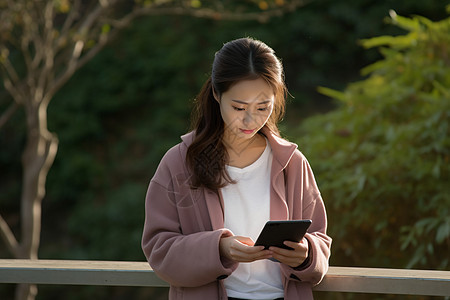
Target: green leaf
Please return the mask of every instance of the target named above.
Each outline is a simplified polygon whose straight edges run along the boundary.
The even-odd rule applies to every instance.
[[[404,36],[395,36],[397,37],[389,36],[382,36],[369,39],[365,39],[359,40],[363,47],[367,49],[375,47],[386,46],[403,49],[404,48],[409,47],[415,44],[417,39],[417,33],[413,32],[409,34]]]
[[[440,244],[444,242],[445,240],[449,240],[450,238],[450,218],[446,218],[443,223],[438,227],[436,235],[436,242]]]
[[[191,0],[190,5],[192,6],[190,7],[196,8],[200,8],[202,5],[201,1],[197,0]]]
[[[395,14],[395,15],[392,19],[394,24],[395,24],[400,27],[409,31],[419,31],[420,29],[420,23],[418,19],[416,18],[412,18],[412,19],[400,16]]]
[[[346,98],[344,93],[328,88],[324,87],[318,87],[317,90],[318,92],[331,98],[333,98],[339,100],[343,102],[346,102]]]
[[[446,88],[439,82],[435,80],[433,80],[432,83],[433,85],[445,98],[450,99],[450,88]]]
[[[110,32],[111,28],[112,27],[108,24],[104,24],[102,27],[101,32],[102,30],[102,34],[106,34]]]

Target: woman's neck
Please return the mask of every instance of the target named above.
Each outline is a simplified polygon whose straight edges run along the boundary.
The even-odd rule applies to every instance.
[[[235,138],[234,140],[228,139],[224,135],[224,142],[226,150],[228,154],[229,159],[227,163],[229,165],[235,167],[243,168],[251,164],[257,160],[264,151],[266,144],[266,140],[261,134],[257,134],[249,139],[239,139]]]

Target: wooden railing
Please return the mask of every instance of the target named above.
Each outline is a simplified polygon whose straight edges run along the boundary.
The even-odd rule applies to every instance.
[[[146,262],[91,261],[63,260],[30,260],[0,259],[0,283],[22,283],[68,285],[129,286],[158,287],[168,287],[167,283],[158,278]],[[313,289],[317,291],[346,292],[415,295],[444,296],[450,296],[450,271],[413,270],[405,269],[358,268],[344,267],[330,267],[329,271],[322,282]]]

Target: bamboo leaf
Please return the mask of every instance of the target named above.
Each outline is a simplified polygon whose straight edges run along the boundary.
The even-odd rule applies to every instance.
[[[317,90],[320,93],[331,98],[333,98],[339,100],[343,102],[347,102],[346,99],[345,94],[336,90],[324,87],[318,87]]]
[[[420,29],[420,23],[418,19],[416,18],[412,18],[412,19],[404,17],[398,15],[394,15],[396,16],[392,18],[394,24],[408,31],[419,31]]]
[[[386,46],[403,49],[404,48],[409,47],[417,43],[417,35],[416,31],[409,34],[404,36],[382,36],[369,39],[364,39],[360,40],[360,44],[367,49],[375,47]]]

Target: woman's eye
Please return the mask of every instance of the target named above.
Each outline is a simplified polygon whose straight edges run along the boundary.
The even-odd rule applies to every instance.
[[[268,109],[268,107],[264,107],[262,108],[258,108],[258,111],[267,111]]]
[[[242,111],[245,109],[243,108],[233,106],[233,109],[237,111]]]

